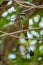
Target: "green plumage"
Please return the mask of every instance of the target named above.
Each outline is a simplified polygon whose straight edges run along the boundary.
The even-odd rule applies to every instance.
[[[21,16],[21,22],[23,26],[28,27],[29,25],[28,17],[24,16]]]

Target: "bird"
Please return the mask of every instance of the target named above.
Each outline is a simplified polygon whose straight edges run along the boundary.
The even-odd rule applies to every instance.
[[[27,30],[28,28],[28,24],[29,24],[27,16],[24,14],[22,14],[21,17],[22,29],[23,30]],[[23,31],[24,35],[26,38],[25,40],[29,41],[28,40],[27,31]]]

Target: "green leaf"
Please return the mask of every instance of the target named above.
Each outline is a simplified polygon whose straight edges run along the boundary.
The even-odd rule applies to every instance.
[[[23,65],[29,65],[29,62],[24,62]]]
[[[0,5],[3,1],[4,0],[0,0]]]
[[[17,57],[17,62],[16,60],[17,64],[18,65],[23,65],[23,62],[21,57]]]
[[[0,23],[0,28],[3,28],[4,25],[8,24],[9,21],[5,18],[1,18]]]

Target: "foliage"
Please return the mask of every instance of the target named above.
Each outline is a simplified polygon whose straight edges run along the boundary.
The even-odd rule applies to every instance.
[[[4,0],[0,0],[0,3],[4,2],[2,1]]]
[[[5,59],[8,64],[8,65],[14,65],[15,64],[15,65],[39,65],[40,64],[40,65],[43,65],[43,40],[32,40],[30,39],[27,41],[27,40],[23,39],[25,36],[23,32],[20,34],[20,37],[23,37],[18,40],[18,43],[19,43],[19,48],[14,48],[14,49],[12,49],[11,53],[9,53],[7,49],[5,54],[6,55]],[[32,16],[30,19],[22,15],[21,21],[20,22],[21,22],[21,25],[23,24],[23,25],[28,26],[28,28],[37,28],[37,27],[43,27],[43,24],[42,23],[43,23],[43,9],[40,9],[37,13],[35,13],[35,15]],[[20,13],[20,8],[19,5],[16,4],[14,6],[15,11],[10,13],[8,12],[8,14],[6,16],[4,16],[0,19],[0,30],[1,30],[7,27],[9,27],[10,26],[9,23],[11,23],[12,22],[13,24],[11,24],[12,25],[15,24],[16,21],[12,19],[12,16]],[[27,31],[28,34],[28,37],[31,37],[31,38],[43,38],[43,30],[32,30],[32,31]],[[3,38],[0,37],[0,48],[2,48],[3,43],[2,42],[3,41]],[[10,54],[13,54],[17,56],[15,58],[12,58],[13,59],[9,58],[9,56]],[[31,57],[30,55],[30,49],[32,49],[34,53],[34,56]],[[31,0],[25,0],[25,1],[28,1],[31,2]],[[0,33],[0,35],[2,35],[2,33]],[[0,0],[0,3],[2,0]],[[23,40],[21,41],[21,40]],[[12,19],[12,20],[11,19]],[[14,22],[14,23],[13,22]],[[8,31],[9,32],[9,31]]]

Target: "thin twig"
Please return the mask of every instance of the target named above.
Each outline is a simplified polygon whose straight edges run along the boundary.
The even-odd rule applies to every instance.
[[[29,6],[30,4],[31,7],[38,8],[43,8],[43,5],[36,5],[29,2],[22,1],[18,1],[23,4],[27,4]]]
[[[26,6],[20,3],[19,1],[15,0],[14,0],[16,3],[23,7],[26,7],[27,8],[32,6]]]
[[[37,6],[33,4],[32,3],[23,1],[19,1],[20,3],[25,4],[32,6]]]
[[[18,31],[10,33],[5,32],[1,31],[0,32],[10,34],[15,34],[20,33],[24,31],[24,32],[27,31],[38,30],[42,30],[43,28],[43,27],[36,27],[38,28],[34,28],[23,30]]]
[[[15,34],[27,31],[38,30],[42,30],[43,28],[43,27],[41,28],[35,28],[23,30],[17,31],[9,34]]]
[[[29,38],[25,37],[23,38],[19,36],[14,35],[7,33],[3,32],[6,33],[0,36],[1,37],[8,35],[18,39],[21,38],[22,39],[26,39],[37,40],[43,40],[43,38]]]
[[[9,36],[11,36],[18,39],[21,38],[22,39],[26,39],[37,40],[43,40],[43,38],[33,38],[23,37],[23,38],[19,36],[9,34]],[[5,34],[5,36],[6,36],[6,35]]]
[[[26,39],[37,40],[43,40],[43,38],[31,38],[23,37],[12,35],[11,36],[18,39],[20,38],[22,39]]]
[[[1,37],[8,35],[12,36],[16,38],[20,38],[19,37],[12,34],[17,34],[23,32],[23,31],[27,31],[38,30],[42,30],[43,28],[34,28],[30,29],[22,30],[10,33],[5,32],[1,31],[0,32],[4,33],[1,35],[0,36]],[[26,37],[26,39],[27,39],[27,38]],[[38,39],[39,39],[39,38],[38,37]],[[43,39],[43,38],[42,37],[42,39]]]
[[[7,32],[0,31],[1,32],[4,33],[6,35],[9,35],[9,34],[17,34],[17,33],[25,32],[25,31],[32,31],[32,30],[42,30],[43,29],[43,27],[31,28],[32,29],[20,30],[20,31],[12,32],[12,33],[7,33]],[[5,33],[6,33],[6,34]]]
[[[42,5],[36,5],[29,2],[28,3],[24,1],[20,1],[14,0],[16,3],[23,7],[29,8],[29,7],[41,8],[43,8]],[[28,4],[29,5],[24,5],[26,4]],[[39,7],[39,6],[40,6],[41,7]],[[24,4],[24,3],[25,3],[25,4]]]
[[[32,8],[29,8],[23,11],[23,13],[24,13],[34,8],[35,7],[30,7]]]
[[[25,12],[34,8],[38,8],[39,9],[43,8],[43,5],[36,5],[29,2],[23,1],[13,0],[13,2],[17,2],[16,3],[23,7],[27,8],[27,10],[22,11]],[[0,7],[1,10],[3,8],[4,9],[10,5],[6,5],[5,7]],[[11,3],[13,4],[15,3]]]

